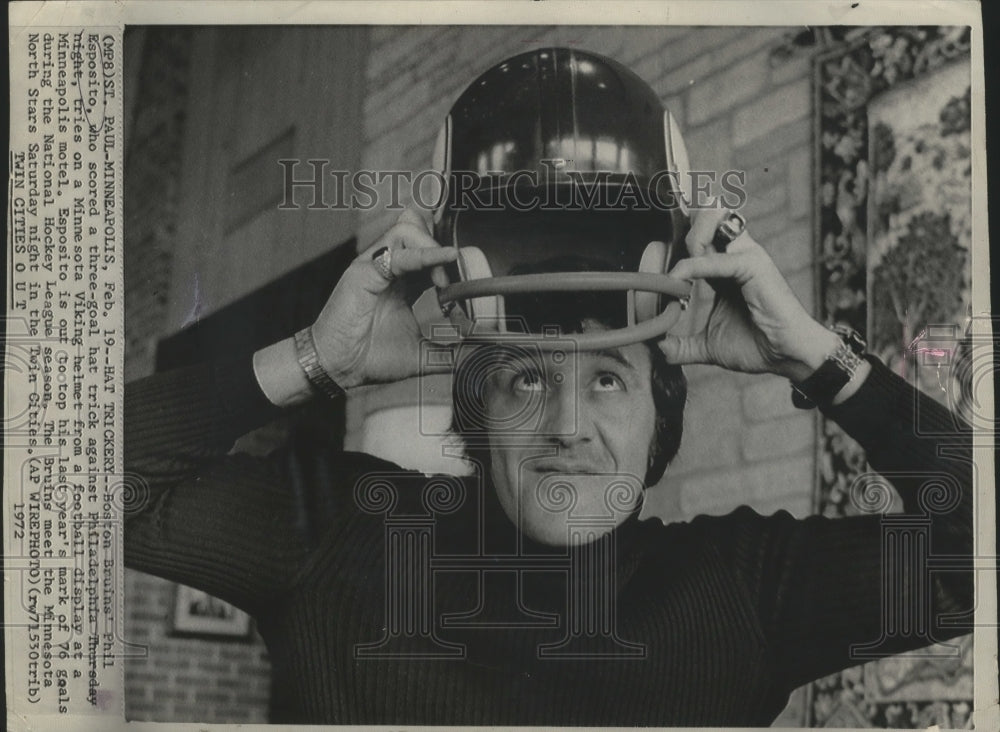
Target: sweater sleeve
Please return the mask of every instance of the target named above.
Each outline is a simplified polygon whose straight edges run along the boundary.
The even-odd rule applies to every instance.
[[[903,500],[903,513],[887,516],[872,514],[837,519],[815,516],[797,521],[785,512],[766,518],[747,510],[730,544],[774,655],[775,667],[790,688],[867,660],[919,648],[969,632],[967,628],[945,618],[970,612],[973,606],[972,554],[973,550],[973,469],[970,429],[947,410],[872,358],[872,371],[860,389],[843,404],[828,409],[826,414],[862,445],[875,474],[861,476],[855,487],[876,502],[884,480],[891,482]],[[948,570],[931,572],[930,558],[948,558]]]
[[[309,510],[317,501],[303,499],[302,467],[289,450],[263,457],[228,453],[238,438],[283,413],[271,404],[257,386],[248,357],[224,363],[203,364],[154,375],[127,385],[125,397],[124,463],[132,481],[139,485],[138,498],[126,513],[124,532],[125,561],[128,566],[206,590],[251,612],[260,600],[285,587],[309,551]],[[317,487],[314,480],[310,490],[335,489],[335,485]]]

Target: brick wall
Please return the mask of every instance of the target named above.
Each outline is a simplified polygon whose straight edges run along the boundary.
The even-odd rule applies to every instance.
[[[125,195],[126,381],[130,381],[153,371],[156,343],[164,334],[177,238],[181,154],[187,130],[191,30],[175,28],[131,29],[126,39],[127,56],[133,64],[126,71],[135,97],[126,101],[131,112],[126,143]],[[128,569],[125,573],[126,614],[125,637],[130,644],[125,674],[126,719],[135,720],[265,722],[269,692],[269,668],[263,643],[256,635],[250,644],[170,637],[169,631],[175,584]]]
[[[126,382],[153,371],[156,344],[164,330],[164,320],[170,289],[178,212],[180,156],[176,153],[185,133],[186,99],[190,55],[189,34],[181,29],[134,29],[125,40],[130,60],[136,64],[129,76],[134,95],[128,102],[131,111],[126,137],[125,238],[125,282]]]
[[[202,639],[172,637],[168,634],[173,610],[174,584],[139,572],[130,572],[126,590],[128,597],[127,640],[138,648],[148,649],[148,658],[129,658],[126,669],[126,720],[221,722],[266,722],[270,687],[270,668],[262,642],[257,638],[250,644],[239,642],[214,642]]]
[[[808,54],[775,63],[772,52],[790,32],[787,28],[495,27],[380,27],[372,30],[362,166],[422,170],[429,167],[434,138],[454,98],[477,74],[503,58],[541,45],[565,45],[599,52],[623,62],[650,83],[682,125],[693,168],[713,171],[746,170],[749,199],[744,212],[757,239],[769,249],[799,298],[811,312],[815,309],[812,267],[812,94]],[[815,417],[791,407],[788,383],[775,377],[734,375],[712,367],[688,367],[690,394],[682,450],[660,485],[648,494],[647,510],[670,520],[685,520],[699,513],[721,514],[744,502],[768,514],[783,507],[800,516],[810,512],[814,469]],[[361,213],[358,245],[367,246],[393,221],[394,213],[377,210]],[[693,316],[705,319],[711,296],[706,287],[696,300]]]

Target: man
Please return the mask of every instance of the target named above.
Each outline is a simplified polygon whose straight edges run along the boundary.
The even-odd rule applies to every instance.
[[[893,478],[908,511],[922,514],[922,475],[946,476],[959,489],[952,511],[929,515],[935,553],[971,554],[971,466],[967,432],[940,455],[943,438],[918,438],[911,422],[915,407],[939,426],[953,426],[953,417],[870,358],[851,358],[849,343],[808,316],[763,248],[744,230],[719,247],[716,234],[728,211],[696,211],[685,240],[689,254],[669,271],[678,280],[708,280],[718,294],[706,327],[701,333],[597,349],[568,349],[550,360],[501,342],[460,357],[455,377],[455,422],[475,470],[462,482],[423,477],[368,455],[323,453],[292,461],[288,451],[261,458],[226,454],[235,439],[286,408],[361,385],[391,382],[428,372],[421,360],[421,331],[406,298],[406,281],[423,275],[442,288],[458,249],[441,245],[412,210],[349,267],[311,328],[245,357],[153,377],[129,386],[126,399],[125,463],[149,482],[152,499],[125,524],[128,565],[204,589],[254,614],[274,663],[274,721],[354,724],[767,725],[796,686],[854,663],[850,646],[884,640],[879,651],[890,654],[928,643],[929,635],[884,638],[882,532],[879,516],[796,521],[784,511],[766,518],[744,508],[724,517],[671,525],[637,519],[643,486],[657,481],[679,445],[684,393],[682,364],[710,363],[741,372],[782,374],[811,394],[825,412],[861,443],[873,468]],[[620,327],[622,316],[607,299],[540,296],[506,303],[535,332],[553,324],[568,342]],[[955,634],[937,626],[939,616],[971,608],[971,573],[963,571],[903,584],[898,602],[930,610],[937,641]],[[433,533],[390,534],[394,516],[417,522],[433,514]],[[401,553],[389,537],[409,536],[433,546]],[[503,428],[528,409],[538,418],[529,432]],[[422,586],[417,608],[403,604],[406,583]],[[852,367],[838,379],[816,380],[844,361]],[[433,571],[413,558],[429,553],[440,563]],[[452,494],[448,501],[427,498],[444,484]]]

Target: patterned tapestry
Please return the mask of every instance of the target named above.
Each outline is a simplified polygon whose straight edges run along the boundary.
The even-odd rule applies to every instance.
[[[948,395],[961,393],[949,381],[955,378],[951,369],[926,368],[934,357],[928,342],[958,336],[971,300],[969,271],[971,236],[970,81],[968,64],[956,60],[940,70],[881,95],[869,105],[869,130],[872,183],[869,228],[871,236],[867,257],[869,349],[898,373],[948,405]]]
[[[861,29],[835,37],[830,50],[816,57],[817,171],[820,303],[825,322],[848,324],[866,336],[870,350],[908,380],[957,411],[966,412],[968,389],[955,362],[961,359],[970,298],[971,191],[969,33],[967,28],[890,27]],[[972,637],[967,635],[960,642],[875,661],[817,681],[807,691],[807,724],[818,727],[970,728],[972,705]],[[823,422],[816,500],[820,513],[834,517],[856,514],[866,507],[852,504],[850,486],[866,467],[863,451],[832,422]],[[890,512],[899,505],[897,498],[888,503]]]

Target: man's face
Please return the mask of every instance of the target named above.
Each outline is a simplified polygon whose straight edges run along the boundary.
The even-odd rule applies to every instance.
[[[524,534],[539,542],[555,545],[585,543],[595,540],[624,521],[639,503],[655,428],[655,411],[651,388],[651,359],[646,346],[641,343],[604,351],[584,351],[505,356],[503,367],[495,369],[486,381],[485,406],[487,418],[500,420],[509,415],[534,415],[538,429],[530,433],[498,430],[490,432],[490,448],[492,479],[502,507]]]

